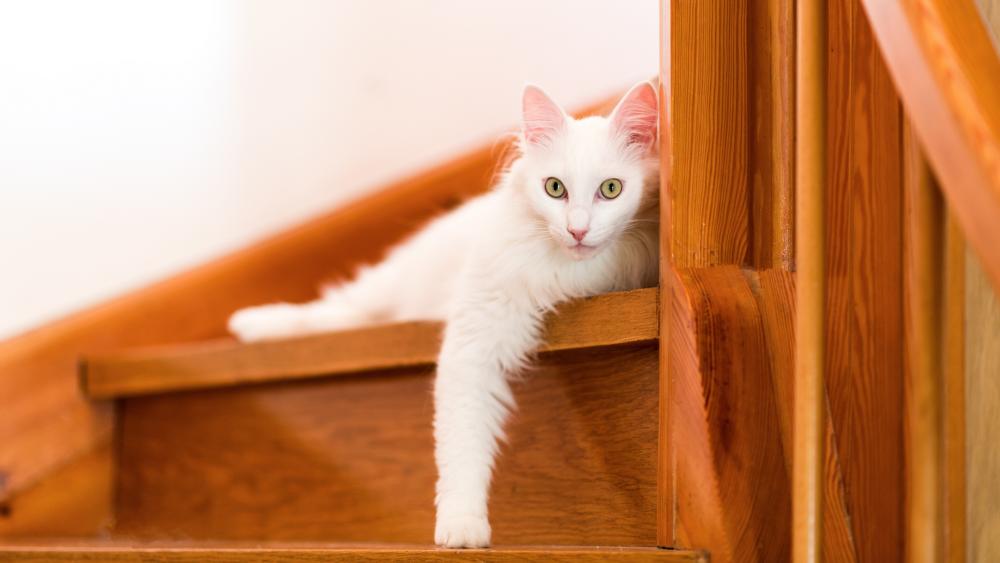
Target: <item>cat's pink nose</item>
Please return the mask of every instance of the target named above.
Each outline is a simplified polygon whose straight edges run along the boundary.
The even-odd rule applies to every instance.
[[[582,241],[588,232],[588,229],[584,228],[585,229],[577,229],[567,228],[568,232],[572,235],[574,239],[578,242]]]

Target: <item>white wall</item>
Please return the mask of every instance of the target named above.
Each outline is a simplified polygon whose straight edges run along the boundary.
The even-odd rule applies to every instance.
[[[521,84],[535,81],[569,107],[588,103],[655,74],[657,65],[657,0],[507,0],[503,2],[460,0],[172,0],[137,2],[133,0],[0,0],[0,339],[210,259],[359,196],[373,188],[488,141],[516,122]]]

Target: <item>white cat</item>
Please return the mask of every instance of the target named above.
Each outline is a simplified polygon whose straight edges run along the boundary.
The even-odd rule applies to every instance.
[[[438,469],[436,543],[450,547],[486,547],[491,541],[487,504],[492,472],[505,421],[514,404],[509,377],[522,369],[538,345],[543,318],[555,305],[568,299],[657,284],[658,222],[657,100],[654,87],[642,82],[628,92],[609,116],[572,119],[541,90],[529,85],[523,93],[523,124],[518,146],[520,153],[493,190],[435,221],[391,253],[382,263],[361,272],[354,282],[326,291],[320,300],[302,305],[278,304],[240,310],[229,321],[231,331],[246,341],[285,337],[391,321],[444,318],[446,325],[434,389],[436,456]]]

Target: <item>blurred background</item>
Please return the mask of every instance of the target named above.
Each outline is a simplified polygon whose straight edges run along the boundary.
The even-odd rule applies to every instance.
[[[0,340],[232,251],[448,158],[491,142],[518,122],[520,88],[526,82],[538,83],[569,109],[589,104],[655,75],[658,62],[658,2],[654,0],[508,0],[502,3],[461,0],[242,0],[141,2],[121,0],[0,0]]]

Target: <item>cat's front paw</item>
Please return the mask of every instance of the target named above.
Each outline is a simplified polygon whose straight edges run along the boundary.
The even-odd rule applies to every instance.
[[[435,532],[435,544],[450,548],[484,548],[490,545],[491,529],[487,516],[459,515],[442,515],[438,514]]]
[[[246,308],[238,311],[229,318],[228,325],[229,331],[242,341],[247,342],[285,338],[302,334],[302,315],[298,306],[290,304],[273,304]]]

